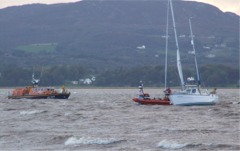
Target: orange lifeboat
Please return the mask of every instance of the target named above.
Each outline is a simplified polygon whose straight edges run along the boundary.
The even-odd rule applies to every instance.
[[[44,99],[48,98],[57,99],[68,99],[70,95],[70,92],[67,92],[67,91],[64,86],[63,86],[61,91],[58,91],[53,88],[47,87],[38,87],[38,82],[40,81],[39,79],[35,79],[33,74],[32,86],[31,86],[24,88],[17,88],[12,91],[13,92],[8,95],[8,99],[19,99],[23,98],[30,99]]]

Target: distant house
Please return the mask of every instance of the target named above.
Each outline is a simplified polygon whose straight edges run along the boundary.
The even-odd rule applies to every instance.
[[[193,51],[188,51],[188,54],[193,54],[194,56],[195,52]]]
[[[227,44],[226,43],[222,43],[220,44],[216,44],[215,47],[222,48],[226,48],[227,46]]]
[[[145,49],[147,47],[144,45],[136,47],[139,49]]]
[[[78,85],[78,81],[72,81],[70,82],[74,85]]]
[[[213,35],[209,36],[208,35],[208,39],[215,39],[215,36]]]
[[[187,36],[185,35],[180,35],[179,38],[185,38]]]
[[[88,85],[92,83],[92,80],[88,78],[84,79],[79,80],[84,84],[87,84]]]
[[[204,49],[206,49],[210,50],[211,48],[207,46],[203,46]]]
[[[80,81],[78,82],[83,84],[88,85],[92,84],[92,82],[93,82],[97,79],[95,78],[97,77],[93,76],[90,78],[82,79],[78,80]]]
[[[216,55],[214,54],[209,54],[205,57],[210,58],[215,58]]]

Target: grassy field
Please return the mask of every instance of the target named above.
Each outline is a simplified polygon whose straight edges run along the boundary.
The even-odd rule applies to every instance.
[[[39,43],[41,44],[36,44],[24,45],[16,47],[17,50],[19,50],[30,53],[34,53],[45,52],[51,52],[55,51],[56,47],[57,47],[57,43]]]

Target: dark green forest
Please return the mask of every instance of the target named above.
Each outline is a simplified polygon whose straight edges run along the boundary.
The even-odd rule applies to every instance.
[[[0,86],[2,87],[25,86],[30,85],[31,80],[33,72],[35,74],[35,78],[40,78],[40,86],[57,86],[64,85],[78,87],[90,87],[88,86],[97,87],[135,87],[139,85],[139,81],[143,81],[145,86],[154,87],[164,87],[164,66],[148,66],[128,68],[122,68],[112,69],[101,71],[91,70],[80,65],[60,65],[62,66],[40,67],[34,69],[30,68],[13,67],[1,69]],[[230,67],[222,65],[207,65],[200,67],[201,78],[202,80],[202,85],[209,87],[239,87],[239,67]],[[170,66],[168,69],[168,85],[172,87],[175,86],[179,86],[179,80],[176,67]],[[95,76],[95,81],[88,85],[82,83],[75,85],[72,84],[71,81],[78,81],[81,79],[89,78],[91,76]],[[194,67],[190,66],[183,71],[185,79],[188,77],[192,76],[196,77]]]

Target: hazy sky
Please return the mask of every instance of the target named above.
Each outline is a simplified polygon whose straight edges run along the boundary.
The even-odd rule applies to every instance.
[[[234,12],[239,15],[240,15],[240,0],[185,0],[188,1],[196,1],[206,3],[208,3],[217,7],[223,11],[225,12],[227,11]]]
[[[225,12],[225,11],[229,11],[237,13],[239,16],[240,14],[240,0],[187,0],[190,1],[197,1],[211,4],[216,6],[221,9],[221,10]],[[48,4],[57,3],[72,2],[81,1],[79,0],[0,0],[0,8],[4,8],[4,7],[20,5],[26,4],[37,3],[43,3]]]

